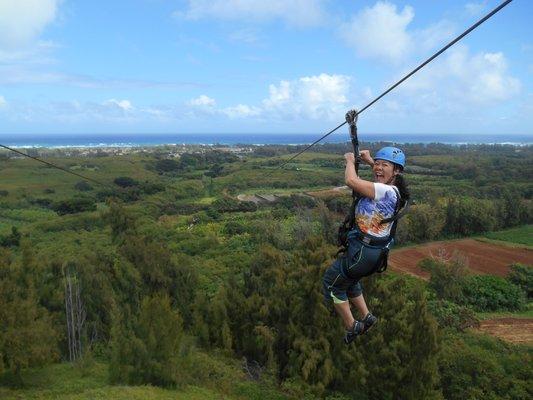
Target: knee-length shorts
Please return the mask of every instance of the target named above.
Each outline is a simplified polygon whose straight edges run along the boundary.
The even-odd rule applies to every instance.
[[[349,242],[348,251],[337,258],[330,268],[325,273],[323,279],[323,291],[325,299],[337,303],[341,303],[346,301],[350,298],[357,297],[362,294],[363,289],[359,279],[375,273],[381,258],[384,247],[378,246],[372,246],[365,244],[354,238],[349,236]]]

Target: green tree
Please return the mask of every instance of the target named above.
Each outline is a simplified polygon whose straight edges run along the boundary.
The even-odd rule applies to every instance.
[[[419,204],[412,207],[406,217],[409,221],[409,235],[406,241],[422,242],[435,239],[440,235],[445,225],[445,211],[436,206],[432,206],[428,204]],[[403,219],[400,223],[400,224],[404,223]]]
[[[529,300],[533,297],[533,267],[528,265],[523,265],[518,263],[514,263],[511,267],[509,274],[507,278],[510,282],[522,288],[526,295]]]
[[[470,235],[477,233],[493,230],[498,224],[496,218],[497,213],[494,203],[487,200],[477,199],[466,197],[460,198],[451,198],[448,203],[446,214],[446,228],[449,233],[464,235]]]
[[[111,226],[111,235],[113,240],[115,241],[123,239],[123,235],[128,234],[134,234],[136,231],[136,218],[124,206],[117,202],[109,200],[108,203],[109,210],[103,214],[103,217],[107,223]]]
[[[2,323],[0,329],[0,372],[7,371],[13,375],[14,384],[22,384],[20,372],[25,368],[42,365],[57,359],[58,355],[58,335],[53,324],[53,319],[47,310],[40,306],[31,275],[27,276],[24,266],[12,261],[8,252],[0,251],[0,319]]]
[[[133,265],[140,275],[143,284],[140,292],[146,295],[152,295],[159,292],[164,292],[170,296],[174,305],[178,308],[187,328],[192,322],[192,309],[191,305],[196,295],[197,273],[190,265],[187,257],[183,255],[173,256],[167,246],[151,237],[135,235],[130,235],[122,244],[119,249],[120,253],[127,261]]]
[[[460,260],[454,259],[448,261],[426,258],[419,263],[419,266],[424,270],[430,273],[429,287],[433,289],[439,299],[450,300],[458,303],[463,300],[463,292],[464,282],[468,271],[465,265]]]
[[[374,312],[379,318],[378,325],[373,332],[363,339],[357,350],[361,352],[361,356],[366,378],[358,381],[355,393],[362,391],[370,398],[389,399],[427,399],[439,397],[437,386],[438,378],[437,361],[438,340],[436,323],[428,311],[422,287],[407,288],[405,277],[392,280],[379,279],[373,288],[366,289],[375,300]]]
[[[442,350],[439,354],[440,385],[445,398],[451,400],[473,400],[482,399],[500,400],[529,399],[531,395],[531,381],[533,377],[532,359],[533,355],[531,349],[509,345],[492,337],[475,334],[448,334],[443,342]]]
[[[438,348],[437,325],[428,310],[422,288],[406,289],[404,280],[380,281],[379,285],[372,282],[379,278],[371,278],[367,291],[380,322],[372,333],[358,339],[357,349],[347,349],[342,342],[343,328],[337,318],[331,316],[324,303],[321,288],[322,274],[331,262],[333,247],[325,244],[323,238],[311,237],[290,252],[284,252],[267,245],[261,248],[249,271],[245,274],[240,296],[237,289],[228,290],[228,299],[231,306],[232,316],[238,323],[230,324],[236,351],[245,354],[247,358],[273,369],[282,381],[297,379],[313,388],[316,393],[323,396],[328,389],[340,390],[364,398],[401,398],[418,399],[421,392],[428,398],[439,398],[436,383],[438,379],[436,356]],[[424,377],[424,386],[416,379],[417,372]]]
[[[180,367],[185,355],[183,345],[183,331],[182,320],[178,312],[172,309],[169,297],[164,294],[143,298],[139,315],[131,327],[120,321],[113,330],[112,351],[112,357],[110,365],[110,375],[112,382],[121,382],[129,384],[150,384],[160,386],[175,386],[182,383],[184,371]]]

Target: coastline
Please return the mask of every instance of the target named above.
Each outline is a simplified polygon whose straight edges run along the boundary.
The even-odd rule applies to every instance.
[[[134,148],[164,146],[208,146],[227,147],[276,145],[294,146],[311,144],[322,135],[316,134],[226,134],[148,134],[144,135],[136,134],[91,134],[67,135],[63,134],[49,135],[21,134],[14,135],[0,134],[0,143],[7,146],[20,149],[76,149],[99,148]],[[437,143],[451,145],[497,145],[528,146],[533,144],[533,135],[514,135],[508,134],[488,135],[470,134],[472,135],[444,134],[435,135],[425,134],[366,134],[360,133],[359,140],[364,143],[371,143],[384,142],[402,144],[424,144]],[[349,141],[348,133],[335,133],[324,139],[321,143],[344,143]]]

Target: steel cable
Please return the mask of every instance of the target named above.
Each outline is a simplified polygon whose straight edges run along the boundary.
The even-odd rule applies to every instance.
[[[358,115],[363,112],[391,91],[428,64],[441,54],[475,29],[503,8],[509,4],[512,0],[506,0],[501,4],[445,46],[393,85],[373,100],[358,111]],[[89,177],[76,173],[54,164],[43,160],[39,158],[22,152],[5,145],[0,144],[0,147],[16,153],[25,157],[29,158],[78,177],[106,187],[115,189],[117,189],[110,185]],[[280,169],[294,159],[315,145],[347,123],[345,120],[344,122],[339,125],[296,154],[272,171]]]
[[[434,54],[417,67],[410,72],[397,82],[386,90],[380,95],[373,100],[358,111],[358,115],[367,109],[391,91],[413,75],[440,55],[487,20],[503,8],[509,4],[512,0],[506,0],[465,31],[450,42],[440,50]],[[309,149],[334,132],[346,124],[346,121],[341,124],[321,137],[321,138],[317,140],[290,158],[275,169],[273,171],[280,169],[294,159]]]

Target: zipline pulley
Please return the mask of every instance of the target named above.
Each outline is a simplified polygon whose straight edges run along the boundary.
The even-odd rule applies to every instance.
[[[354,109],[347,112],[345,116],[346,122],[348,123],[350,136],[352,144],[354,154],[355,158],[355,171],[358,176],[359,170],[359,165],[361,160],[359,153],[359,144],[357,132],[357,125],[358,115],[357,111]],[[356,191],[352,191],[352,197],[355,199],[357,196]]]
[[[356,191],[352,189],[352,203],[348,214],[340,227],[339,227],[337,240],[340,247],[339,253],[345,251],[347,247],[347,234],[355,227],[355,209],[360,199],[360,195]],[[349,127],[349,132],[355,158],[355,164],[354,164],[356,175],[359,176],[359,167],[361,160],[359,153],[359,144],[357,132],[357,128],[358,112],[355,110],[349,110],[344,117]]]

